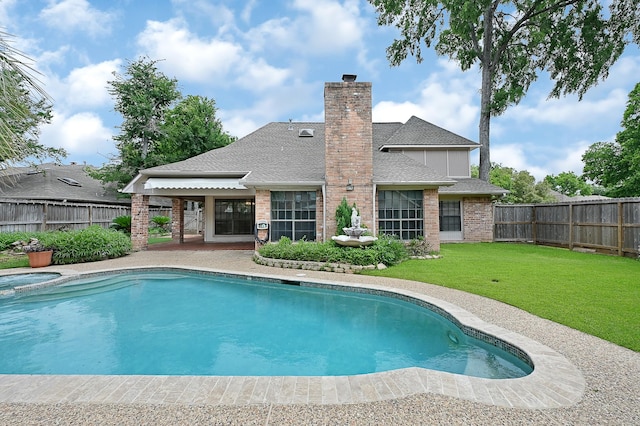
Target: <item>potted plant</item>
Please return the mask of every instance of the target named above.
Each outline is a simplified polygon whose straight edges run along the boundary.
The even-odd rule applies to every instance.
[[[26,243],[22,246],[22,250],[28,255],[29,259],[29,263],[32,268],[36,268],[40,267],[49,266],[52,260],[53,248],[44,245],[36,238],[31,238],[28,243]]]

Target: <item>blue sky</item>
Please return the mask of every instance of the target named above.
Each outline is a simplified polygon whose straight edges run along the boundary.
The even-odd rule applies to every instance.
[[[166,76],[177,78],[182,95],[200,95],[215,99],[225,130],[239,138],[271,121],[323,121],[323,90],[325,81],[340,81],[342,73],[357,74],[359,80],[373,83],[373,121],[406,121],[412,114],[477,142],[478,138],[480,72],[476,69],[462,73],[455,63],[429,52],[421,65],[409,57],[400,67],[389,67],[384,51],[398,33],[393,27],[378,27],[373,7],[365,0],[53,0],[0,0],[0,28],[16,36],[13,44],[34,60],[34,67],[41,72],[40,81],[54,100],[54,122],[42,128],[41,142],[47,145],[65,148],[70,154],[67,160],[100,166],[117,154],[112,139],[122,118],[113,111],[113,100],[107,92],[107,81],[113,79],[112,71],[123,73],[127,62],[145,56],[160,61],[157,66]],[[617,133],[629,92],[639,80],[640,52],[632,45],[612,69],[608,79],[589,91],[580,103],[576,96],[547,100],[551,85],[546,75],[541,75],[522,103],[492,120],[491,160],[519,170],[528,170],[538,179],[565,171],[582,172],[581,153],[596,141],[612,141]]]

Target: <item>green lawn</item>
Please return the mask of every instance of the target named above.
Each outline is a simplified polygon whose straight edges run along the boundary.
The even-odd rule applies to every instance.
[[[480,243],[476,244],[444,244],[441,248],[442,259],[430,260],[411,260],[385,270],[366,272],[367,274],[406,279],[436,284],[484,296],[516,306],[533,314],[582,331],[636,351],[640,351],[640,261],[635,259],[574,252],[564,249],[533,245],[501,243]]]

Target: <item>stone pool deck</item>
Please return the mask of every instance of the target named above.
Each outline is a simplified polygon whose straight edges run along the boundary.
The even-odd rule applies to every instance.
[[[471,313],[472,317],[517,343],[521,341],[531,350],[560,363],[560,368],[534,372],[528,388],[517,384],[518,379],[495,386],[487,379],[474,379],[418,369],[412,369],[353,378],[252,378],[74,376],[0,376],[0,424],[295,424],[640,424],[640,354],[532,315],[510,306],[474,295],[423,283],[357,275],[272,268],[254,264],[251,251],[224,250],[220,251],[156,251],[138,252],[124,258],[94,263],[41,268],[37,271],[57,271],[68,274],[147,266],[202,268],[235,273],[242,273],[390,288],[440,301],[453,310],[461,308],[458,314]]]

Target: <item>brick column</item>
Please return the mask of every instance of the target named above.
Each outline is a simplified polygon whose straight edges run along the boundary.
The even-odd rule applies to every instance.
[[[494,221],[492,203],[490,197],[484,198],[467,198],[463,199],[463,228],[464,241],[483,242],[489,242],[493,241],[493,231]]]
[[[133,194],[131,202],[132,223],[131,230],[131,239],[134,252],[135,251],[146,250],[148,246],[149,209],[149,195]]]
[[[439,204],[438,189],[424,189],[423,194],[424,234],[424,239],[428,242],[432,250],[439,252],[440,250],[439,223]]]
[[[184,203],[182,199],[178,198],[172,198],[172,213],[171,232],[171,236],[173,241],[183,243],[184,241]]]
[[[373,138],[371,82],[345,82],[339,83],[325,83],[325,168],[326,196],[325,202],[327,215],[326,220],[327,228],[323,231],[326,238],[336,233],[335,212],[344,197],[350,205],[356,203],[363,225],[374,229],[373,202]]]
[[[270,223],[270,213],[271,209],[270,192],[269,190],[256,190],[255,199],[255,221],[265,220]],[[258,231],[258,238],[265,239],[268,231],[262,230]],[[256,240],[255,245],[256,250],[261,246]]]

